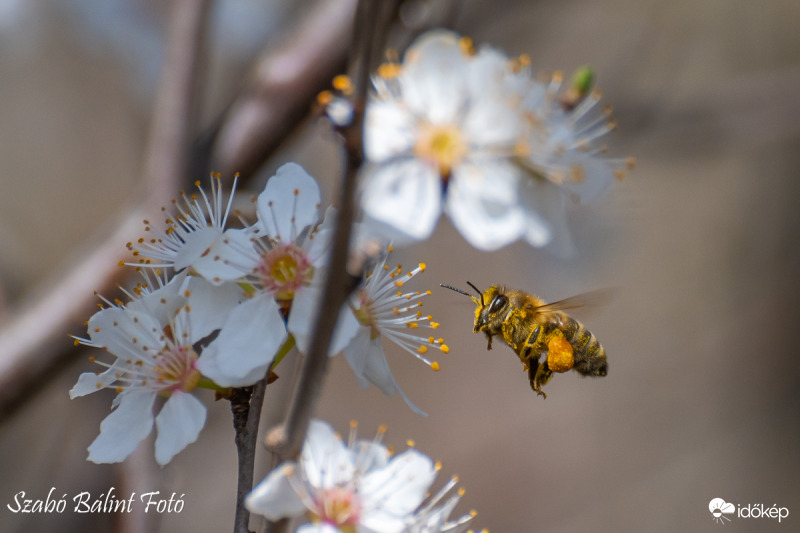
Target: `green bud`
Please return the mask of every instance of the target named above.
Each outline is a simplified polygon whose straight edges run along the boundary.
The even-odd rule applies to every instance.
[[[592,88],[594,80],[594,72],[592,68],[588,66],[582,66],[576,69],[571,78],[571,88],[576,91],[581,95],[587,94]]]

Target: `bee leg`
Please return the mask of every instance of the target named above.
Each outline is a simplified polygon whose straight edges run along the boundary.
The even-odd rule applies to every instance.
[[[540,363],[538,359],[531,358],[529,361],[529,366],[528,371],[531,388],[539,395],[546,399],[547,395],[541,388],[544,385],[549,381],[552,376],[552,371],[550,370],[546,360]]]
[[[492,348],[492,341],[493,337],[488,331],[484,331],[485,334],[488,340],[487,350],[491,350]]]

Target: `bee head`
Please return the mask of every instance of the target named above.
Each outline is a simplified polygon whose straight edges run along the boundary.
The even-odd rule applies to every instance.
[[[442,284],[441,286],[455,291],[470,297],[476,305],[474,327],[474,332],[485,331],[495,334],[502,320],[497,320],[499,313],[507,307],[509,299],[498,286],[491,286],[484,292],[480,291],[474,284],[468,281],[467,284],[477,293],[477,297],[462,290],[451,286]]]
[[[474,332],[485,331],[492,334],[498,334],[501,328],[503,313],[509,304],[509,300],[502,288],[492,285],[485,292],[481,293],[481,303],[480,307],[476,308],[475,315]]]

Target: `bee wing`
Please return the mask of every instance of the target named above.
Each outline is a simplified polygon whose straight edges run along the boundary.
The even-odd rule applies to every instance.
[[[614,292],[613,289],[598,289],[600,290],[591,291],[554,302],[535,307],[535,313],[545,313],[555,311],[568,311],[580,309],[591,309],[599,307],[607,303],[612,297]]]

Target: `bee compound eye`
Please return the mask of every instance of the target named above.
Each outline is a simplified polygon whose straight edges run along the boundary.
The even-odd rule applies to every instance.
[[[489,311],[491,313],[495,313],[501,310],[508,302],[508,298],[504,295],[497,295],[493,300],[490,306]]]

